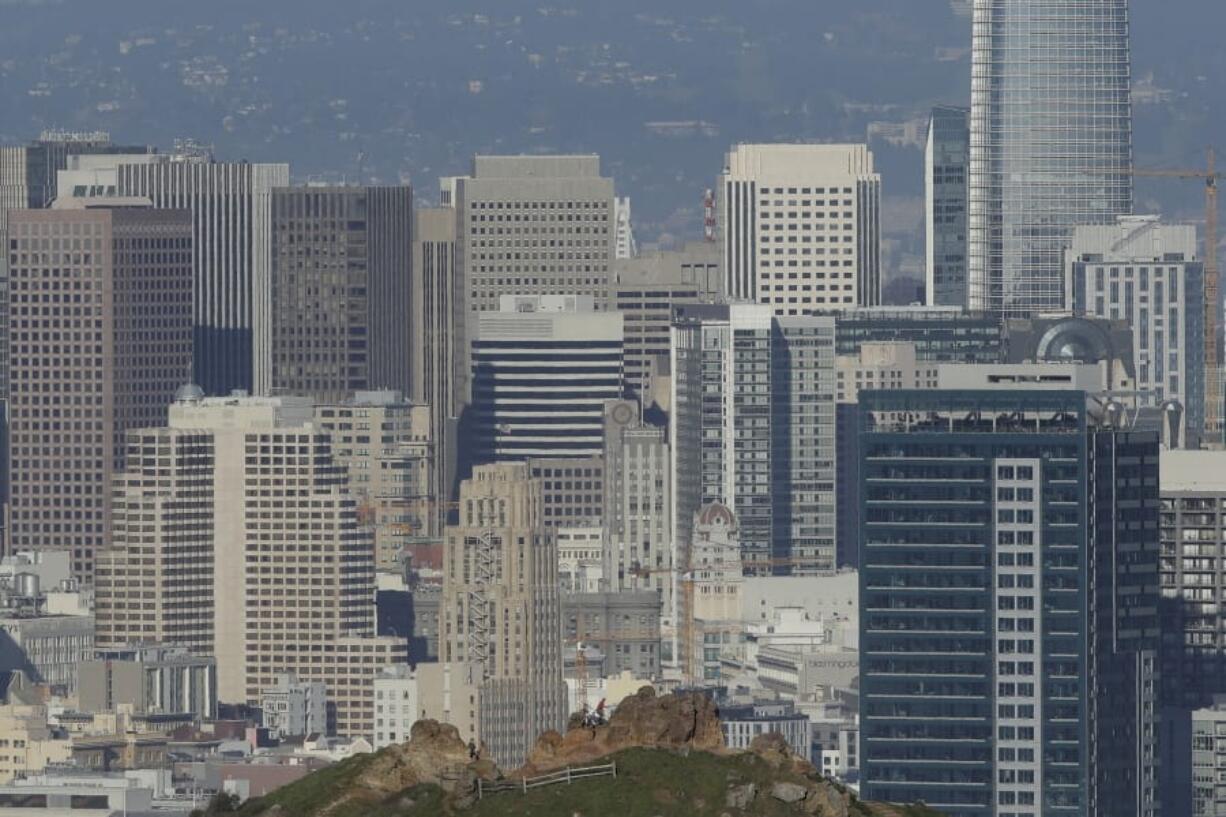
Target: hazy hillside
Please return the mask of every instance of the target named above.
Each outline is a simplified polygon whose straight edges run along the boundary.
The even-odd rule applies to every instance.
[[[921,117],[932,102],[965,102],[969,80],[966,0],[717,0],[675,2],[564,0],[464,0],[444,3],[419,0],[210,0],[206,3],[171,0],[0,0],[0,142],[22,141],[45,126],[110,129],[118,138],[168,143],[178,135],[213,143],[224,158],[289,159],[298,178],[324,174],[391,180],[411,178],[427,200],[435,196],[435,176],[464,171],[476,151],[600,151],[623,192],[631,194],[642,239],[699,231],[699,203],[730,142],[753,140],[871,140],[887,179],[887,227],[901,240],[890,258],[894,267],[918,251]],[[1177,4],[1133,3],[1139,159],[1165,165],[1194,161],[1222,124],[1217,84],[1226,62],[1215,35],[1226,14],[1221,0],[1181,0]],[[1142,190],[1169,204],[1196,208],[1196,188],[1149,181]]]

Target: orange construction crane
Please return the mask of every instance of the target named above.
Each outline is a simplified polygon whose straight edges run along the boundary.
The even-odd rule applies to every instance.
[[[1205,189],[1204,322],[1206,339],[1205,354],[1205,391],[1204,428],[1206,432],[1213,433],[1220,443],[1223,431],[1220,402],[1222,397],[1219,364],[1221,357],[1218,342],[1218,326],[1219,270],[1217,260],[1218,199],[1218,180],[1226,174],[1217,172],[1215,151],[1211,146],[1207,151],[1206,169],[1153,169],[1131,168],[1125,172],[1134,177],[1193,179],[1204,181]]]

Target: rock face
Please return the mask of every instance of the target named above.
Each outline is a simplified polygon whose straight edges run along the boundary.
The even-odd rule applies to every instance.
[[[471,764],[467,747],[455,726],[422,719],[412,726],[409,743],[389,747],[375,756],[374,760],[358,777],[354,788],[388,795],[422,783],[437,784],[447,792],[458,793],[474,787],[477,778],[494,779],[498,773],[493,764],[486,761]]]
[[[770,792],[771,797],[785,803],[796,803],[805,799],[809,792],[805,787],[796,783],[786,782],[777,782],[772,785]]]
[[[672,694],[658,697],[652,687],[643,687],[639,692],[621,702],[607,725],[588,728],[573,723],[564,736],[552,731],[541,736],[531,753],[523,774],[536,774],[567,766],[583,765],[626,748],[653,748],[718,752],[725,748],[716,705],[707,697],[698,693]]]

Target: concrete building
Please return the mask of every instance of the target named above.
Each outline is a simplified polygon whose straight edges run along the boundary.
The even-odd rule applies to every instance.
[[[1191,764],[1192,789],[1190,814],[1200,817],[1226,817],[1226,732],[1226,704],[1220,703],[1213,706],[1197,710],[1192,713]]]
[[[724,504],[706,504],[695,513],[691,546],[686,571],[680,580],[683,600],[680,614],[682,618],[680,663],[684,678],[695,684],[710,683],[720,678],[720,660],[725,650],[741,642],[745,631],[743,619],[743,588],[745,581],[742,568],[741,551],[735,515]]]
[[[665,429],[647,425],[642,420],[639,404],[632,400],[607,402],[604,414],[604,501],[603,520],[605,551],[603,574],[610,591],[655,591],[660,598],[665,660],[675,660],[676,623],[678,615],[675,590],[677,561],[673,533],[673,514],[670,450],[665,435]]]
[[[602,452],[603,402],[621,397],[624,389],[623,319],[620,313],[596,313],[588,296],[504,296],[500,312],[485,311],[476,316],[472,336],[472,420],[470,436],[473,463],[519,461],[533,457],[589,457]]]
[[[1159,517],[1157,433],[1132,431],[1077,380],[1027,384],[1014,377],[994,383],[990,372],[945,379],[945,368],[983,369],[943,366],[938,391],[869,391],[861,395],[862,530],[860,580],[860,693],[862,797],[893,802],[923,801],[943,813],[969,817],[1007,813],[1158,814],[1158,552],[1155,531]]]
[[[866,145],[802,144],[742,144],[730,149],[717,184],[719,231],[728,296],[769,305],[776,316],[796,316],[834,307],[873,306],[880,302],[881,278],[880,232],[881,176],[874,171],[872,154]]]
[[[169,427],[137,433],[137,444],[151,437],[170,451],[191,452],[195,458],[190,464],[150,452],[156,465],[124,475],[122,489],[155,504],[154,524],[187,538],[190,544],[180,551],[177,535],[160,539],[152,557],[185,570],[205,571],[197,580],[203,591],[181,608],[178,596],[150,586],[131,564],[148,558],[143,531],[131,531],[109,554],[99,584],[100,635],[110,643],[140,642],[131,635],[148,630],[177,631],[190,640],[211,629],[209,654],[217,657],[220,699],[254,705],[282,672],[293,672],[300,680],[324,682],[335,711],[335,732],[346,737],[373,735],[372,679],[379,667],[405,661],[406,642],[403,638],[375,637],[374,543],[358,518],[358,501],[346,487],[346,474],[336,460],[331,436],[313,423],[314,409],[309,400],[285,398],[204,398],[188,391],[170,408]],[[185,470],[192,479],[166,485],[160,475],[163,468]],[[174,636],[161,639],[166,645],[179,643]],[[194,550],[204,547],[203,565]]]
[[[973,5],[968,213],[968,308],[1016,317],[1064,309],[1063,253],[1076,225],[1113,223],[1117,216],[1129,214],[1133,205],[1131,72],[1128,0],[1080,0],[1036,5],[1026,0],[978,1]],[[1019,58],[1036,44],[1036,37],[1042,39],[1043,58]]]
[[[384,668],[374,680],[375,698],[375,738],[372,747],[377,750],[389,745],[406,743],[410,740],[412,727],[417,720],[420,709],[418,698],[419,689],[415,673],[405,664]]]
[[[778,734],[783,738],[796,757],[811,760],[812,755],[810,722],[807,716],[796,711],[790,702],[757,702],[746,706],[726,705],[720,707],[720,723],[728,749],[744,751],[748,749],[756,737],[767,734]]]
[[[434,495],[449,500],[455,496],[455,489],[459,417],[468,394],[468,344],[466,332],[465,287],[456,262],[456,213],[452,207],[414,210],[411,312],[410,388],[407,393],[412,402],[430,407],[431,421],[440,463],[444,464],[437,474],[439,484]]]
[[[1219,451],[1164,451],[1161,457],[1160,580],[1163,621],[1162,671],[1164,704],[1187,711],[1212,706],[1216,696],[1226,695],[1226,616],[1221,609],[1226,587],[1226,518],[1226,453]]]
[[[48,724],[47,706],[9,703],[0,706],[0,784],[7,784],[15,779],[40,773],[52,765],[66,764],[72,757],[71,740],[65,735],[53,733]],[[3,800],[0,798],[0,813],[3,813]]]
[[[937,105],[931,113],[925,150],[925,192],[926,304],[930,306],[955,306],[961,308],[967,306],[968,188],[970,143],[969,109]]]
[[[558,563],[555,533],[542,519],[542,488],[539,481],[530,478],[527,466],[518,462],[476,467],[473,476],[461,484],[459,525],[447,528],[443,601],[439,612],[445,628],[440,634],[442,663],[467,663],[472,674],[467,683],[480,688],[478,713],[479,739],[499,765],[508,769],[520,766],[539,733],[560,728],[566,720],[566,690],[562,681],[561,624],[558,591]]]
[[[1136,376],[1133,333],[1124,320],[1059,315],[1031,318],[1012,318],[1005,321],[1003,327],[1003,363],[1068,363],[1072,362],[1097,364],[1101,369],[1104,389],[1116,393],[1117,398],[1132,405],[1136,404]]]
[[[930,361],[919,361],[915,343],[903,341],[869,341],[861,345],[857,354],[836,356],[836,419],[837,465],[836,494],[837,498],[837,563],[840,568],[857,566],[859,554],[856,548],[859,534],[859,495],[857,430],[859,417],[858,396],[862,389],[911,389],[934,388],[936,384],[937,364]]]
[[[499,310],[502,295],[589,295],[597,312],[607,309],[608,283],[616,236],[613,180],[600,175],[599,156],[479,156],[474,157],[472,175],[454,179],[453,203],[457,227],[457,262],[464,280],[471,329],[478,313]]]
[[[400,570],[403,554],[411,554],[416,544],[424,540],[436,541],[441,536],[444,513],[444,498],[435,492],[440,486],[437,471],[442,467],[431,421],[434,417],[430,407],[408,403],[398,391],[357,392],[341,402],[315,405],[315,423],[331,436],[334,458],[347,474],[348,489],[359,501],[361,522],[373,528],[375,543],[375,565],[378,570]]]
[[[411,187],[405,186],[315,186],[275,188],[272,193],[271,372],[270,388],[273,393],[310,395],[321,402],[337,402],[360,390],[397,390],[406,394],[411,387],[411,292],[413,200]]]
[[[217,717],[217,665],[213,657],[197,657],[180,648],[149,646],[140,646],[124,650],[103,650],[78,665],[78,698],[81,711],[91,713],[117,712],[120,707],[129,708],[134,715],[189,714],[197,721],[212,720]]]
[[[673,376],[669,437],[672,444],[674,515],[678,554],[685,554],[689,543],[689,526],[698,507],[711,503],[725,503],[737,516],[745,571],[756,574],[821,572],[835,569],[835,321],[827,316],[777,317],[766,304],[677,306],[673,331],[671,370]]]
[[[660,599],[656,592],[580,592],[562,594],[561,599],[563,641],[569,646],[594,647],[605,656],[602,678],[628,672],[638,678],[659,678],[661,667]]]
[[[927,362],[997,363],[1002,360],[1002,325],[999,317],[985,313],[971,313],[957,307],[906,307],[891,306],[868,309],[845,310],[828,313],[836,317],[836,350],[838,355],[856,355],[865,342],[909,342],[915,344],[917,360]]]
[[[0,616],[0,673],[10,677],[19,672],[26,681],[46,684],[64,693],[70,693],[76,689],[78,664],[93,657],[95,642],[95,624],[92,615],[48,615],[35,613]]]
[[[183,209],[192,212],[191,252],[195,281],[192,381],[201,385],[209,395],[226,395],[236,388],[263,393],[270,389],[272,354],[272,256],[271,209],[272,189],[289,185],[289,165],[214,161],[208,150],[191,150],[144,156],[120,155],[75,157],[68,170],[87,176],[92,186],[113,190],[116,196],[146,199],[159,209]]]
[[[601,522],[603,497],[604,461],[599,455],[578,458],[564,457],[551,457],[533,458],[528,461],[530,478],[541,480],[543,488],[543,515],[546,524],[556,528],[582,526],[599,526]]]
[[[279,673],[271,685],[261,691],[259,706],[262,717],[262,724],[274,739],[329,734],[326,685],[319,681],[300,681],[294,673]]]
[[[191,376],[192,238],[190,214],[183,211],[157,211],[140,205],[9,212],[9,300],[14,338],[10,395],[10,548],[71,549],[75,577],[92,581],[95,551],[109,542],[111,527],[109,495],[112,477],[124,468],[125,434],[128,429],[164,425],[171,396]],[[83,321],[84,302],[94,303],[93,322]]]
[[[672,314],[674,305],[716,300],[723,295],[722,255],[720,246],[713,242],[693,242],[678,250],[654,251],[614,261],[608,308],[621,312],[624,320],[625,364],[627,390],[636,396],[645,408],[664,399],[667,391],[660,382],[667,372]]]
[[[1198,256],[1196,226],[1162,224],[1157,216],[1125,216],[1111,224],[1075,227],[1065,258],[1065,302],[1074,315],[1125,321],[1132,330],[1136,390],[1142,406],[1160,406],[1173,399],[1183,407],[1183,426],[1179,435],[1188,447],[1196,447],[1210,409],[1205,400],[1222,398],[1205,394],[1205,333],[1206,319],[1204,265]]]
[[[602,528],[597,525],[581,527],[560,527],[556,529],[559,567],[559,583],[563,593],[599,593],[605,584],[603,569],[605,551]]]

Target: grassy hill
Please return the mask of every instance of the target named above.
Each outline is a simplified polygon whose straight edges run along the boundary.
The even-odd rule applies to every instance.
[[[461,809],[435,785],[419,785],[375,802],[346,792],[375,756],[359,757],[323,770],[242,807],[239,813],[248,817],[431,817],[460,813],[472,817],[719,817],[723,815],[770,817],[803,814],[840,814],[814,802],[789,804],[770,796],[775,783],[811,784],[813,780],[776,768],[755,754],[718,755],[701,752],[682,753],[648,749],[628,749],[609,758],[617,764],[617,778],[605,777],[539,788],[526,793],[501,791]],[[852,801],[845,812],[850,817],[940,817],[923,806],[903,808]],[[757,793],[744,808],[729,807],[728,791],[752,783]]]

